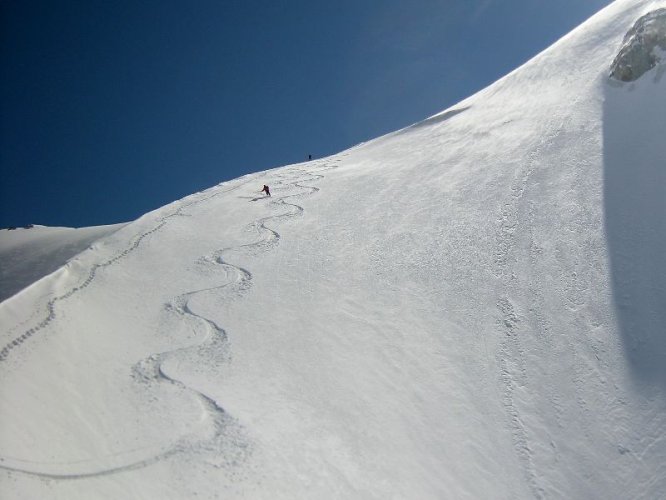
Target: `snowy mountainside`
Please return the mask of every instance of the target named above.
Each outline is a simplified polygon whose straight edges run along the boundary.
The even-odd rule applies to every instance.
[[[661,498],[666,488],[666,380],[663,372],[666,274],[660,252],[666,237],[663,214],[665,84],[656,66],[632,84],[609,80],[611,64],[635,21],[666,2],[624,0],[614,3],[541,54],[490,87],[430,119],[329,158],[249,175],[195,194],[150,213],[96,243],[59,270],[0,304],[0,497],[23,498]],[[272,198],[260,196],[262,183],[271,186]]]
[[[0,270],[0,301],[4,300],[32,283],[56,270],[77,254],[84,250],[93,242],[119,229],[123,224],[80,228],[47,227],[38,225],[28,228],[20,228],[0,231],[0,260],[3,264]]]

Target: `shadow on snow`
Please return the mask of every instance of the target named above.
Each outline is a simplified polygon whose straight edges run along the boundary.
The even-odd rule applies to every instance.
[[[637,382],[666,389],[666,260],[664,252],[666,245],[666,160],[663,156],[666,126],[666,102],[663,82],[653,81],[651,74],[646,74],[637,84],[621,84],[610,81],[606,84],[603,119],[604,197],[605,226],[610,261],[610,272],[614,305],[625,351],[632,373]]]

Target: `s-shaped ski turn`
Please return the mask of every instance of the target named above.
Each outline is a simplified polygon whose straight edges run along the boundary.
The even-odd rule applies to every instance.
[[[213,293],[229,301],[251,287],[253,277],[251,271],[228,261],[225,254],[256,254],[270,250],[278,244],[281,237],[274,224],[303,214],[304,208],[292,200],[319,192],[319,187],[305,185],[324,178],[319,172],[338,167],[334,164],[326,163],[317,169],[292,167],[276,172],[275,187],[297,188],[299,192],[269,198],[271,205],[287,208],[284,212],[256,219],[247,227],[258,236],[250,243],[223,248],[198,260],[225,270],[226,281],[214,286],[183,292],[164,306],[164,314],[168,316],[167,321],[192,321],[193,328],[203,334],[203,340],[198,344],[153,354],[139,361],[132,367],[131,374],[136,383],[144,386],[148,392],[159,385],[189,394],[200,406],[203,416],[193,427],[192,431],[153,450],[149,455],[137,456],[136,450],[115,454],[111,460],[107,457],[76,462],[50,463],[31,461],[4,456],[0,449],[0,469],[50,479],[70,480],[109,475],[147,467],[183,453],[223,457],[222,463],[239,464],[251,451],[251,446],[243,432],[242,424],[226,412],[219,402],[168,373],[165,363],[180,356],[229,361],[229,338],[224,328],[193,310],[190,302],[196,295]],[[58,304],[87,288],[95,279],[99,271],[118,262],[139,247],[144,239],[160,230],[175,216],[184,215],[186,209],[237,189],[251,181],[248,180],[229,189],[219,190],[180,206],[176,211],[161,218],[153,228],[137,236],[128,248],[106,261],[92,266],[85,280],[65,293],[47,301],[47,315],[35,325],[0,349],[0,367],[11,351],[58,319]]]

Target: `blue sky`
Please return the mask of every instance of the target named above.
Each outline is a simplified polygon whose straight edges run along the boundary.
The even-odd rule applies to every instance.
[[[227,0],[62,1],[6,0],[1,3],[0,56],[0,227],[32,223],[75,227],[123,222],[191,193],[250,172],[328,155],[420,120],[450,106],[490,84],[557,40],[611,1],[605,0],[426,0],[257,1]]]

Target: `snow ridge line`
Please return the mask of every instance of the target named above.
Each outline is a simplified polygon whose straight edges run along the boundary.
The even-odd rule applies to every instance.
[[[0,362],[5,361],[9,355],[10,351],[19,346],[26,341],[36,333],[49,325],[56,317],[56,304],[74,295],[89,286],[96,277],[98,270],[108,267],[114,264],[127,256],[139,247],[144,239],[163,228],[171,218],[183,215],[182,213],[185,209],[208,200],[219,195],[237,189],[251,180],[245,182],[224,191],[218,191],[209,196],[196,199],[179,207],[176,211],[159,219],[158,224],[150,230],[143,233],[136,237],[134,243],[124,250],[110,259],[100,264],[94,264],[91,268],[87,277],[82,283],[74,287],[67,292],[51,299],[47,303],[46,307],[48,312],[47,316],[39,323],[35,326],[23,332],[23,334],[6,343],[0,351]]]

